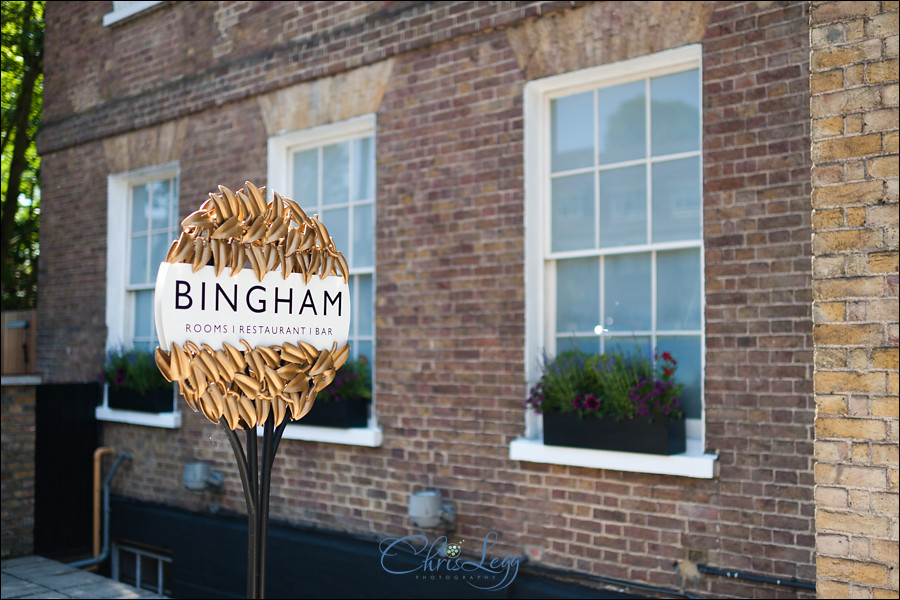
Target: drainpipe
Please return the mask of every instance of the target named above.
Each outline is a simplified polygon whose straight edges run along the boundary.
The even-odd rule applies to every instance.
[[[808,590],[816,590],[815,584],[811,582],[801,581],[794,578],[787,579],[783,579],[764,576],[733,570],[725,570],[703,564],[697,564],[697,570],[701,573],[759,582]]]
[[[80,568],[97,565],[105,561],[109,554],[110,505],[109,507],[110,485],[111,481],[122,460],[132,458],[127,452],[120,452],[103,482],[102,489],[103,511],[103,540],[102,547],[98,554],[99,540],[99,533],[96,528],[96,524],[99,523],[99,505],[97,498],[100,471],[99,464],[104,454],[112,453],[111,449],[102,446],[94,453],[95,467],[94,475],[95,487],[95,493],[94,514],[95,518],[94,551],[94,558],[69,563],[69,566]]]

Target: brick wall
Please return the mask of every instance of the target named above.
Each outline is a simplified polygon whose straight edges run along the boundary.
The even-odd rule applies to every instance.
[[[816,428],[815,459],[818,593],[824,597],[898,597],[898,398],[898,11],[896,2],[813,2],[811,10],[811,66],[813,247]]]
[[[172,3],[117,28],[102,28],[103,3],[56,3],[48,7],[47,123],[41,135],[46,185],[40,316],[41,372],[48,381],[88,380],[99,372],[104,341],[105,177],[125,161],[130,169],[152,165],[167,126],[178,132],[182,215],[192,211],[218,182],[236,188],[245,179],[265,183],[266,122],[259,96],[323,76],[393,60],[377,116],[377,409],[385,440],[379,449],[284,440],[273,474],[272,518],[375,537],[411,534],[405,514],[409,492],[434,487],[458,508],[460,538],[477,539],[492,529],[502,534],[498,554],[536,547],[549,567],[722,596],[796,596],[796,590],[692,574],[695,562],[783,578],[815,579],[812,483],[812,328],[810,312],[810,240],[808,19],[806,2],[638,3],[320,3]],[[508,443],[524,431],[525,376],[522,88],[528,80],[699,42],[703,42],[707,357],[706,364],[707,451],[719,454],[719,476],[703,480],[510,461]],[[180,430],[165,430],[119,424],[104,425],[104,443],[135,456],[116,476],[117,493],[199,510],[214,502],[226,510],[243,511],[243,498],[229,445],[221,432],[190,412]],[[181,466],[200,457],[226,474],[226,495],[190,494],[180,487]],[[146,40],[146,36],[190,30],[193,34]]]
[[[0,422],[0,438],[2,442],[2,455],[0,461],[2,469],[2,500],[0,504],[0,522],[2,526],[2,542],[0,554],[3,558],[27,555],[33,552],[34,530],[35,406],[35,385],[8,385],[4,384],[0,389],[2,400],[2,418]]]

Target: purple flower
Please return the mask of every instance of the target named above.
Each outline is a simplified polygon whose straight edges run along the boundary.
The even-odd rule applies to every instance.
[[[600,407],[600,401],[593,395],[588,395],[585,399],[584,405],[587,410],[592,411],[597,411]]]

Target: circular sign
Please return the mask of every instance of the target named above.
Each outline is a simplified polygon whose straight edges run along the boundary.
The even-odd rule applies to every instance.
[[[301,419],[312,407],[317,393],[326,387],[349,356],[350,303],[347,262],[318,216],[308,217],[297,203],[274,192],[274,201],[266,203],[264,190],[246,181],[244,189],[234,192],[223,186],[182,222],[182,234],[172,244],[158,272],[155,291],[155,317],[160,346],[156,351],[156,363],[168,381],[176,381],[188,405],[216,424],[223,418],[230,429],[243,429],[265,423],[271,411],[276,426],[286,418]]]

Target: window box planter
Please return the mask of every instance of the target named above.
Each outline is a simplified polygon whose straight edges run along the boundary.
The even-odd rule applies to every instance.
[[[324,402],[316,401],[311,410],[297,423],[301,425],[309,425],[323,427],[352,428],[366,427],[368,422],[368,416],[370,400],[363,398],[351,398]]]
[[[671,455],[686,452],[685,419],[669,420],[656,420],[651,423],[646,419],[627,419],[619,421],[610,416],[599,418],[590,417],[582,419],[575,413],[548,412],[543,414],[544,445],[548,445],[651,454]]]
[[[153,413],[170,413],[173,409],[173,389],[161,389],[151,390],[143,395],[133,389],[115,389],[108,387],[108,408]]]

